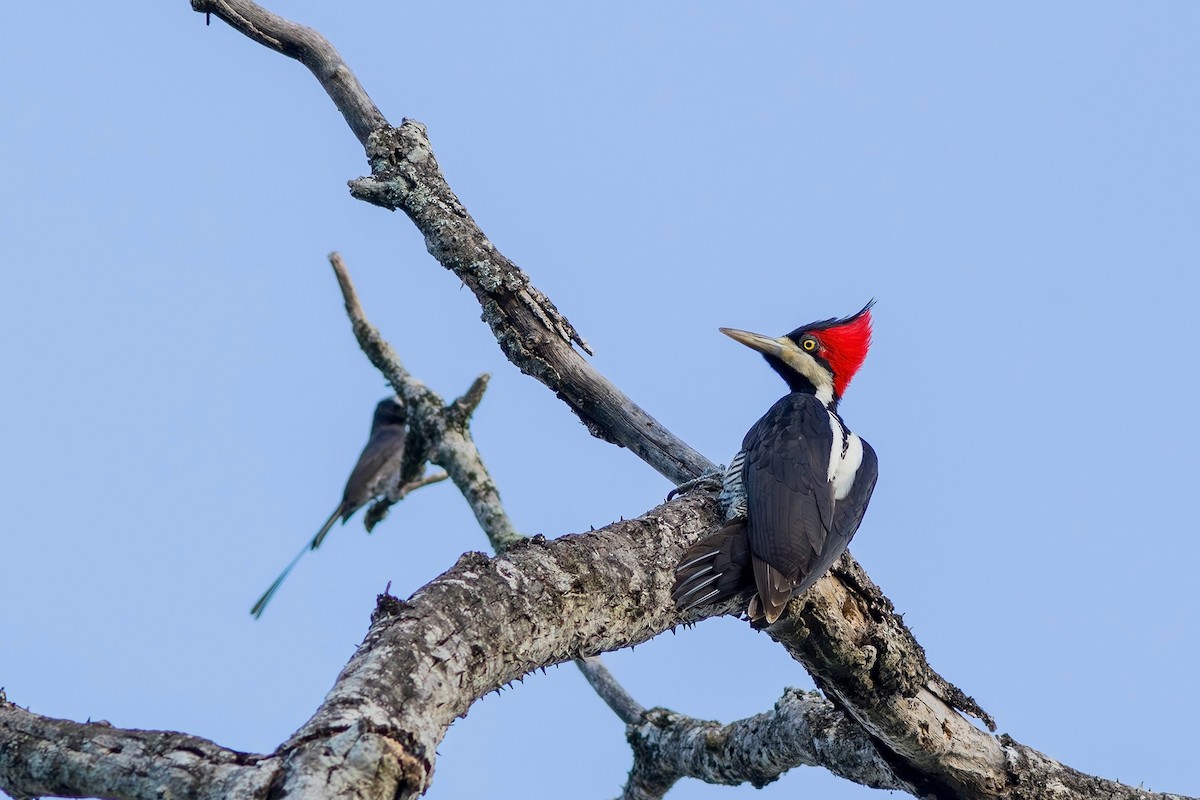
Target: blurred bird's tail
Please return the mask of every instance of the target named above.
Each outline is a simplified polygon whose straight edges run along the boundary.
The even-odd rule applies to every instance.
[[[333,525],[342,514],[344,506],[341,503],[309,543],[305,545],[252,607],[250,612],[256,619],[260,618],[266,606],[280,587],[282,583],[304,554],[310,550],[314,550],[318,548]]]
[[[334,524],[343,513],[345,509],[345,504],[341,503],[335,510],[316,534],[311,541],[309,548],[313,550],[319,548],[324,539]]]
[[[282,583],[304,554],[310,549],[309,545],[305,545],[280,574],[254,605],[250,611],[253,617],[260,618],[267,604],[280,587]]]

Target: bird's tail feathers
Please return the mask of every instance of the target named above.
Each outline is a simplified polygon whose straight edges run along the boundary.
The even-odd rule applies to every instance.
[[[686,551],[676,569],[672,598],[679,610],[683,611],[730,597],[751,586],[747,569],[750,558],[745,521],[740,519],[728,523],[714,534],[695,544]]]
[[[795,585],[784,576],[782,572],[756,556],[751,556],[753,566],[754,580],[758,592],[751,602],[747,613],[752,622],[765,617],[768,624],[774,623],[782,614],[793,595]]]
[[[254,605],[250,612],[256,619],[260,618],[266,606],[303,555],[310,550],[314,550],[319,547],[330,530],[339,517],[343,516],[344,503],[339,505],[308,544],[296,555]]]

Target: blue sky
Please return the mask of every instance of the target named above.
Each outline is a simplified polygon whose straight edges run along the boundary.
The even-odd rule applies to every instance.
[[[422,120],[450,182],[497,247],[527,270],[596,349],[595,366],[710,459],[724,462],[784,386],[758,357],[717,333],[718,325],[777,333],[877,301],[875,346],[842,406],[847,422],[879,452],[881,479],[852,550],[916,632],[936,669],[978,699],[1007,733],[1079,769],[1155,789],[1200,794],[1194,756],[1196,629],[1197,325],[1200,189],[1200,9],[1191,4],[609,4],[602,6],[277,2],[269,7],[326,33],[389,118]],[[360,145],[303,68],[190,11],[188,2],[87,3],[21,4],[0,30],[2,307],[4,578],[0,585],[0,680],[11,700],[48,715],[192,732],[241,750],[269,751],[310,715],[361,637],[378,591],[408,595],[485,540],[450,484],[413,494],[368,538],[356,518],[299,567],[259,623],[246,610],[336,503],[385,385],[355,347],[325,255],[342,251],[370,315],[419,378],[452,397],[484,370],[495,376],[473,429],[519,530],[557,536],[646,511],[671,487],[629,453],[594,440],[551,393],[509,366],[481,322],[475,299],[431,259],[408,220],[350,199],[344,182],[367,172]],[[617,795],[630,762],[622,727],[568,665],[478,702],[444,740],[430,798]],[[786,686],[811,686],[803,670],[743,623],[720,619],[607,659],[640,702],[726,721],[767,709]],[[865,797],[875,793],[802,768],[754,796]],[[755,791],[685,783],[672,798],[748,797]]]

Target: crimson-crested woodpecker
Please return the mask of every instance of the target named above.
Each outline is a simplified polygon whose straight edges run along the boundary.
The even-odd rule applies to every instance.
[[[790,599],[811,587],[844,551],[860,524],[878,476],[877,457],[868,443],[850,430],[836,410],[841,397],[866,356],[870,343],[872,302],[854,315],[808,324],[778,338],[723,327],[721,331],[737,341],[763,353],[767,362],[786,382],[791,392],[779,400],[752,426],[724,476],[721,495],[726,521],[721,530],[688,549],[677,568],[672,596],[680,611],[717,601],[754,587],[757,591],[748,608],[748,617],[774,623],[782,614]]]

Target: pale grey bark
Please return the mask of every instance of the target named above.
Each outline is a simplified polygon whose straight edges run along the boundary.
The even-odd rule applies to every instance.
[[[450,723],[477,698],[537,668],[645,641],[680,622],[668,599],[673,566],[684,546],[715,526],[720,513],[711,495],[693,492],[643,516],[596,531],[548,541],[537,538],[521,542],[494,559],[473,552],[406,601],[382,595],[367,636],[316,714],[269,758],[237,754],[179,734],[156,734],[43,720],[6,703],[0,705],[0,785],[16,797],[44,792],[142,798],[168,767],[184,774],[171,779],[188,785],[187,797],[242,796],[269,781],[276,796],[418,797],[432,778],[434,752]],[[648,775],[691,775],[714,780],[763,782],[789,766],[814,762],[868,785],[889,785],[884,761],[895,780],[925,797],[1165,797],[1077,773],[1005,737],[997,738],[976,730],[969,740],[956,743],[958,716],[944,710],[948,727],[923,732],[931,739],[920,753],[897,753],[892,743],[832,705],[809,706],[791,723],[769,715],[727,727],[734,737],[721,743],[722,726],[680,727],[680,733],[652,738],[646,726],[682,718],[654,710],[630,730],[639,754],[633,784],[644,788]],[[860,612],[860,576],[825,580],[794,607],[798,619],[772,633],[795,649],[797,638],[820,639],[821,632],[798,633],[804,621],[821,617],[829,593],[847,602],[844,633],[864,642],[895,640],[893,659],[855,660],[848,668],[881,692],[888,682],[912,679],[915,687],[900,693],[881,719],[898,728],[903,718],[918,726],[940,702],[911,669],[903,680],[882,667],[884,660],[920,668],[894,619],[885,614],[870,622]],[[114,775],[131,771],[147,774],[146,784],[121,785]],[[97,741],[110,743],[103,752],[122,752],[131,762],[95,757]],[[158,764],[172,750],[185,750],[189,758]],[[804,737],[840,746],[802,746]],[[728,603],[705,613],[731,612],[736,604]],[[767,760],[747,756],[759,750],[773,751]],[[152,746],[139,745],[145,736],[158,737]],[[57,765],[47,778],[46,763]]]
[[[418,482],[426,460],[442,467],[466,499],[495,552],[500,552],[521,539],[504,510],[498,491],[469,432],[468,421],[482,399],[489,379],[485,374],[476,379],[463,396],[448,404],[435,392],[408,372],[398,355],[367,318],[342,258],[335,252],[328,257],[339,284],[347,314],[359,346],[405,404],[409,429],[402,480],[406,486]],[[369,511],[369,525],[376,523],[386,512],[389,502],[383,499]]]
[[[249,0],[190,0],[193,10],[219,17],[251,39],[297,59],[312,70],[365,148],[372,175],[351,181],[351,193],[358,198],[408,215],[424,236],[429,252],[473,291],[501,348],[514,364],[555,391],[596,436],[627,447],[676,485],[714,468],[707,459],[671,433],[583,360],[573,345],[592,353],[585,340],[518,266],[501,254],[482,232],[447,183],[437,163],[423,124],[404,119],[399,127],[391,127],[332,46],[317,32],[274,15]]]
[[[628,736],[636,759],[624,797],[628,800],[659,797],[681,777],[693,777],[715,784],[764,786],[798,765],[825,766],[838,775],[865,786],[914,792],[914,787],[899,777],[891,764],[881,755],[878,742],[818,693],[788,689],[772,710],[728,724],[698,720],[662,708],[649,711],[640,723],[630,726]]]
[[[680,541],[697,538],[717,521],[716,503],[709,497],[694,495],[660,507],[639,518],[616,523],[598,531],[547,541],[539,537],[520,541],[493,559],[481,553],[465,553],[455,566],[406,600],[382,595],[365,638],[313,717],[269,758],[237,754],[183,734],[132,731],[44,719],[0,701],[0,788],[17,798],[47,792],[75,796],[140,797],[153,795],[152,784],[113,786],[126,771],[158,776],[165,770],[156,759],[180,749],[193,755],[174,764],[176,784],[189,786],[183,796],[220,798],[247,785],[270,785],[277,796],[416,798],[431,781],[436,749],[450,724],[478,698],[540,668],[647,641],[678,622],[668,598],[672,567],[682,551]],[[130,760],[115,761],[94,757],[98,742],[106,743],[103,753],[125,751]],[[243,773],[229,771],[239,758],[246,760]],[[57,765],[51,780],[44,775],[46,762]],[[219,783],[204,777],[222,766]],[[138,745],[147,736],[154,746]]]
[[[577,664],[591,686],[617,716],[628,725],[640,725],[647,710],[633,698],[615,678],[599,658],[590,657],[577,660]]]
[[[116,729],[105,722],[80,723],[39,716],[8,702],[0,691],[0,790],[19,800],[46,795],[106,797],[153,800],[163,797],[216,797],[243,798],[262,797],[278,769],[274,759],[268,756],[245,754],[223,748],[207,740],[181,733]]]
[[[693,611],[682,621],[668,599],[673,567],[682,550],[718,523],[718,510],[712,494],[697,490],[634,519],[587,534],[517,542],[496,558],[471,553],[406,601],[382,596],[366,637],[315,715],[271,756],[243,755],[183,734],[134,731],[41,718],[0,699],[0,788],[17,797],[46,793],[124,797],[158,796],[160,791],[186,797],[417,797],[431,781],[435,750],[449,724],[477,698],[534,669],[641,642],[683,622],[736,610],[737,602]],[[866,785],[895,786],[919,796],[978,798],[1170,798],[1079,773],[1005,736],[994,736],[971,725],[959,711],[991,721],[974,702],[938,675],[887,599],[847,553],[832,573],[791,605],[790,613],[766,631],[810,671],[830,702],[796,696],[797,707],[718,727],[659,710],[638,715],[636,702],[618,704],[636,753],[628,797],[657,797],[682,775],[723,782],[769,780],[790,766],[813,763]],[[253,39],[304,62],[321,81],[366,149],[372,175],[352,182],[355,197],[405,212],[424,234],[429,252],[473,290],[502,349],[516,365],[557,392],[597,436],[627,446],[673,482],[698,477],[713,465],[671,434],[591,368],[573,348],[587,346],[553,304],[487,239],[445,183],[423,126],[410,120],[392,129],[333,49],[318,33],[273,16],[247,0],[191,0],[195,10],[214,13]],[[461,454],[453,442],[454,410],[410,377],[392,382],[407,402],[429,405],[429,423],[428,453],[441,452],[451,477]]]
[[[499,553],[526,537],[515,530],[501,502],[497,488],[469,434],[467,423],[483,398],[490,377],[482,374],[460,398],[444,408],[440,398],[408,373],[394,350],[367,318],[344,262],[339,253],[331,253],[329,259],[342,292],[345,308],[360,348],[402,398],[409,401],[409,426],[419,432],[417,457],[409,460],[407,466],[415,474],[422,470],[426,458],[446,467],[473,511],[494,552]],[[628,704],[631,700],[597,656],[575,660],[579,669],[610,704],[625,703],[621,711],[630,715],[626,722],[632,722],[634,713]],[[391,503],[400,501],[406,493],[437,478],[411,478],[405,474],[406,483],[396,498],[379,501],[368,513],[368,530],[385,515]],[[642,709],[638,707],[635,715],[640,716]]]
[[[590,352],[582,340],[549,299],[531,284],[527,275],[497,250],[472,219],[448,185],[435,158],[424,125],[405,119],[398,128],[386,128],[372,134],[366,148],[373,175],[350,182],[352,195],[388,209],[404,211],[424,235],[428,251],[477,295],[487,322],[506,356],[520,369],[545,384],[570,406],[595,436],[626,447],[674,483],[678,484],[711,470],[715,465],[665,428],[588,364],[572,346],[572,341]]]

